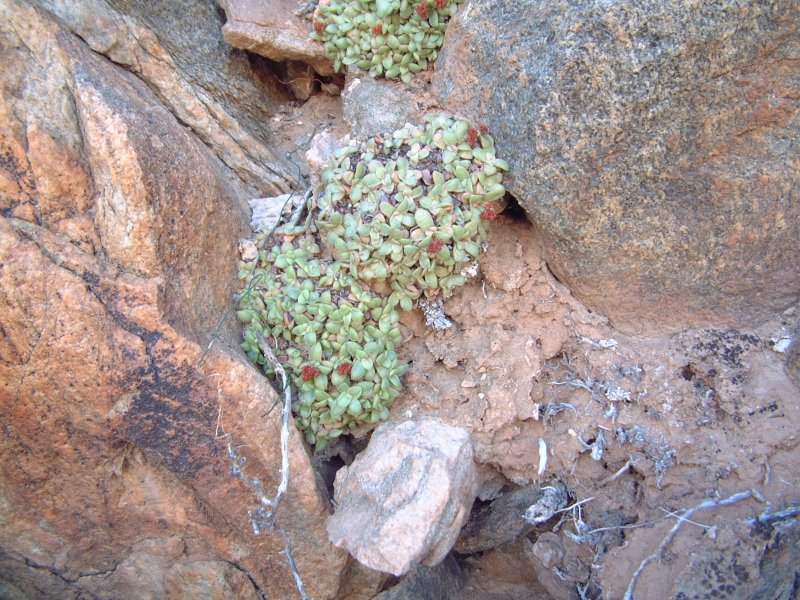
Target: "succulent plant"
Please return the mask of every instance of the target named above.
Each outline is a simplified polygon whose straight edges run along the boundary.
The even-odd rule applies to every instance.
[[[434,61],[443,42],[446,23],[455,13],[460,0],[353,0],[321,0],[315,14],[313,38],[324,43],[328,58],[333,61],[335,70],[339,71],[348,65],[355,65],[373,75],[410,82],[411,75],[427,69],[429,64]]]
[[[307,440],[319,449],[348,429],[362,422],[375,423],[388,417],[388,406],[401,390],[400,377],[407,371],[407,365],[400,360],[394,348],[400,341],[400,330],[395,326],[399,318],[397,311],[385,309],[385,299],[370,292],[338,264],[321,258],[319,247],[311,236],[305,235],[276,245],[261,253],[259,261],[247,275],[264,283],[254,285],[253,292],[242,296],[237,316],[246,326],[242,348],[252,361],[270,368],[257,342],[257,333],[276,344],[276,356],[292,376],[300,397],[294,406],[298,427],[305,432]]]
[[[352,276],[364,281],[387,280],[393,290],[387,306],[411,310],[414,301],[424,294],[427,298],[446,297],[465,282],[461,269],[477,258],[486,235],[487,222],[497,216],[491,203],[506,194],[501,180],[508,163],[495,157],[492,137],[466,122],[444,115],[430,116],[423,127],[408,125],[387,137],[375,136],[358,145],[350,145],[338,150],[332,163],[323,171],[321,196],[316,200],[318,229],[324,233],[334,258],[347,267]]]
[[[395,352],[402,339],[397,309],[412,310],[415,299],[447,297],[466,280],[459,272],[477,257],[486,236],[487,222],[497,216],[491,203],[505,194],[501,175],[509,166],[495,157],[491,136],[466,122],[444,115],[430,116],[423,127],[407,126],[386,137],[379,136],[338,149],[332,162],[324,169],[320,188],[310,202],[305,226],[284,227],[276,237],[261,237],[259,259],[241,264],[240,277],[248,283],[240,297],[238,317],[246,326],[241,347],[252,361],[272,371],[257,342],[259,334],[272,341],[277,357],[291,375],[300,397],[293,407],[298,426],[319,451],[331,440],[362,423],[375,423],[388,417],[388,407],[402,390],[401,378],[409,366]],[[389,296],[379,295],[367,286],[382,280]]]

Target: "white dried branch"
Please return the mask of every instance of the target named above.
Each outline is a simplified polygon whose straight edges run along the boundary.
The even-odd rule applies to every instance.
[[[762,513],[759,517],[747,521],[746,523],[751,526],[755,526],[760,524],[764,524],[772,522],[786,520],[800,517],[800,506],[793,506],[784,510],[773,513]]]
[[[630,458],[620,469],[610,476],[600,481],[597,485],[600,487],[604,486],[612,482],[620,477],[628,471],[633,464],[632,460]]]
[[[262,495],[260,501],[269,511],[267,525],[271,528],[275,521],[276,514],[282,499],[288,488],[290,471],[289,458],[289,427],[292,405],[291,390],[288,378],[284,369],[275,356],[265,338],[259,334],[257,340],[260,349],[279,378],[282,387],[283,401],[281,432],[280,438],[281,442],[281,480],[274,500]]]
[[[722,500],[707,500],[684,512],[662,541],[654,553],[644,559],[634,573],[624,596],[624,600],[633,600],[633,594],[637,583],[641,575],[650,563],[660,558],[665,550],[675,537],[683,525],[694,513],[707,508],[717,508],[734,504],[743,500],[748,499],[753,497],[753,491],[744,491],[732,495]]]
[[[293,557],[291,542],[289,537],[285,530],[280,526],[278,530],[284,542],[287,561],[294,576],[297,588],[300,595],[303,600],[310,600],[305,590],[303,582]]]
[[[588,380],[588,383],[578,379],[566,381],[558,381],[550,382],[550,385],[558,386],[563,385],[568,385],[572,387],[582,388],[588,391],[594,396],[594,391],[591,386],[594,383],[590,380]]]
[[[285,229],[289,230],[296,226],[304,210],[307,206],[309,200],[313,192],[313,188],[308,188],[304,194],[301,200],[295,208],[285,228]]]
[[[539,456],[539,463],[537,472],[537,476],[540,477],[542,476],[546,469],[548,460],[548,455],[547,444],[543,438],[539,438],[538,444],[539,444],[538,452]]]

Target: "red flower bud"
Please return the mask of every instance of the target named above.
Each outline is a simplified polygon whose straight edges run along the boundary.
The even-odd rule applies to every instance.
[[[315,367],[310,365],[307,365],[301,368],[301,375],[304,381],[309,382],[316,378],[316,377],[320,375],[320,371]]]
[[[431,256],[437,253],[441,250],[443,246],[443,242],[439,239],[435,239],[428,245],[428,252]]]
[[[493,206],[489,205],[484,210],[480,215],[480,219],[486,221],[491,221],[495,220],[498,216]]]
[[[347,362],[340,364],[337,368],[337,370],[338,374],[344,376],[350,374],[352,368],[352,364]]]
[[[428,0],[423,0],[415,9],[418,15],[423,19],[428,19]]]

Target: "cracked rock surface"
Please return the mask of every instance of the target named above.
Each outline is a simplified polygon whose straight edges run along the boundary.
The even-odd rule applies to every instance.
[[[328,523],[328,535],[335,545],[344,548],[361,563],[369,568],[401,576],[420,563],[430,566],[440,563],[450,550],[467,518],[477,491],[477,471],[473,462],[470,438],[465,430],[447,425],[436,419],[424,419],[417,422],[387,423],[376,429],[366,450],[348,467],[343,467],[336,475],[335,487],[336,511]]]
[[[62,22],[65,29],[79,37],[93,50],[136,75],[153,93],[160,103],[207,145],[230,170],[227,176],[236,180],[252,195],[266,195],[285,192],[295,183],[293,172],[274,151],[275,140],[269,136],[263,125],[289,97],[265,61],[227,46],[220,30],[225,20],[212,0],[170,2],[163,0],[159,2],[116,0],[41,0],[40,5]]]
[[[258,503],[251,490],[229,474],[228,441],[248,458],[248,474],[274,490],[279,476],[279,411],[268,412],[276,397],[264,379],[227,346],[236,339],[226,328],[201,366],[200,359],[234,289],[235,242],[247,228],[244,207],[250,185],[233,175],[224,158],[224,140],[214,137],[212,118],[206,140],[181,124],[159,95],[158,86],[139,73],[110,64],[38,7],[11,0],[0,3],[0,251],[0,594],[5,598],[231,598],[290,598],[297,590],[278,535],[253,536],[248,514]],[[333,597],[347,557],[325,540],[326,510],[299,435],[291,435],[292,484],[282,522],[296,548],[299,571],[315,573],[305,585],[314,598]]]

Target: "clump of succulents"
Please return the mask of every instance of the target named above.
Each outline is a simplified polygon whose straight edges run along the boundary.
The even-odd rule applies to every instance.
[[[305,431],[306,439],[320,449],[347,429],[361,423],[375,423],[388,417],[388,406],[401,390],[400,377],[407,371],[407,364],[400,360],[395,350],[401,334],[396,325],[399,319],[398,311],[385,308],[385,299],[370,292],[337,263],[321,257],[319,247],[311,235],[303,235],[262,251],[258,262],[248,275],[260,281],[253,288],[254,293],[243,295],[237,317],[247,325],[242,346],[252,361],[271,369],[258,344],[257,334],[276,346],[275,355],[291,376],[300,396],[294,407],[298,427]]]
[[[292,378],[300,397],[293,407],[299,427],[318,450],[349,429],[388,418],[388,407],[402,390],[401,378],[409,366],[398,357],[397,348],[402,339],[397,308],[410,311],[418,298],[442,299],[466,281],[460,271],[477,258],[486,236],[487,223],[497,216],[492,202],[503,196],[502,173],[509,165],[495,157],[492,139],[484,128],[473,128],[465,121],[442,115],[430,117],[422,128],[409,125],[384,138],[380,136],[338,149],[332,162],[324,169],[320,186],[309,205],[305,226],[284,227],[279,236],[262,238],[258,259],[243,264],[239,275],[249,283],[240,299],[238,317],[246,326],[242,349],[270,374],[271,368],[257,341],[262,336],[275,347],[275,354]]]
[[[315,16],[312,38],[324,43],[328,58],[333,61],[335,70],[339,71],[348,65],[355,65],[373,75],[410,82],[411,74],[426,70],[429,64],[435,60],[443,41],[446,24],[450,17],[454,15],[461,0],[370,0],[321,0]]]
[[[319,212],[317,222],[336,260],[346,267],[352,276],[363,281],[387,280],[392,290],[387,306],[411,310],[414,301],[424,294],[427,298],[448,297],[454,289],[466,283],[460,271],[477,257],[487,232],[487,223],[497,216],[491,203],[503,196],[502,171],[509,169],[506,162],[496,158],[492,139],[484,128],[471,128],[468,122],[443,115],[429,117],[424,127],[408,125],[385,138],[376,136],[360,144],[339,149],[332,164],[322,174],[323,192],[316,202]]]

